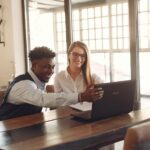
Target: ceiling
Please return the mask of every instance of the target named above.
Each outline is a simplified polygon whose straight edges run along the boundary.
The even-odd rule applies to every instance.
[[[48,9],[59,7],[64,6],[64,0],[29,0],[29,7],[33,8]],[[72,4],[81,3],[91,1],[93,0],[72,0],[72,2],[71,0]]]

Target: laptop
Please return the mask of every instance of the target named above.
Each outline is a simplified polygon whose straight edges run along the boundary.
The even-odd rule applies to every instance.
[[[78,119],[83,120],[92,121],[104,119],[114,116],[122,114],[128,113],[133,110],[134,101],[135,91],[135,81],[133,80],[124,80],[126,81],[121,81],[108,83],[104,83],[95,85],[101,87],[104,91],[104,93],[103,98],[102,98],[99,100],[92,103],[92,110],[82,112],[78,112],[71,115],[74,116],[74,119]]]

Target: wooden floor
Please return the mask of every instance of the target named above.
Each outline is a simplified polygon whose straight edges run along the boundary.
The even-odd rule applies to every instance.
[[[141,106],[142,110],[144,108],[150,107],[150,97],[148,98],[142,98],[141,101]],[[123,150],[123,142],[125,141],[122,141],[115,143],[115,150]]]

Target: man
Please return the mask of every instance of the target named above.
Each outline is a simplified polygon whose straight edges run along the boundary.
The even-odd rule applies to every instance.
[[[54,72],[54,68],[55,66],[54,61],[55,53],[48,48],[46,47],[35,47],[29,54],[29,58],[31,62],[32,65],[31,70],[26,73],[15,78],[8,88],[2,104],[0,107],[0,120],[3,120],[20,116],[32,114],[40,112],[42,109],[42,107],[56,108],[59,106],[63,105],[64,101],[66,105],[74,104],[80,102],[86,101],[91,102],[97,100],[101,98],[103,94],[103,90],[102,92],[101,89],[89,87],[84,93],[71,93],[67,94],[63,93],[48,93],[44,92],[45,87],[45,83],[49,81],[50,78]]]

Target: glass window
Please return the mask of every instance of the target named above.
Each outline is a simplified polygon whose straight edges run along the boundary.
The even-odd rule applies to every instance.
[[[139,39],[140,55],[139,53],[140,59],[140,86],[141,94],[144,95],[149,95],[150,97],[150,89],[147,83],[149,83],[150,81],[149,75],[150,75],[149,69],[146,67],[150,65],[150,58],[149,60],[150,54],[150,5],[150,1],[148,0],[139,0],[139,8],[138,12],[139,20],[138,24],[139,26]]]
[[[115,3],[114,1],[109,1],[109,3],[106,3],[102,5],[101,4],[97,4],[92,6],[82,7],[82,6],[72,10],[73,14],[77,11],[81,17],[79,20],[80,27],[81,27],[77,35],[76,31],[76,27],[73,27],[73,41],[78,40],[85,42],[91,51],[91,56],[94,60],[98,62],[100,60],[99,57],[104,56],[103,50],[104,51],[108,54],[107,61],[109,63],[113,63],[111,61],[113,51],[119,51],[121,52],[121,56],[122,58],[124,54],[124,50],[128,50],[128,52],[129,53],[129,35],[128,16],[128,3],[123,1],[121,3],[120,1]],[[111,72],[111,76],[116,76],[114,71],[113,70],[114,67],[117,66],[114,62],[112,65],[109,64],[109,67],[107,67],[108,72],[103,74],[107,75],[109,77],[103,77],[106,79],[114,79],[107,74]],[[129,70],[126,78],[130,78],[130,74]],[[118,75],[118,80],[120,80],[122,75]],[[126,65],[127,65],[129,69],[130,67],[129,61]],[[124,70],[124,73],[126,68],[122,68],[120,71]],[[118,71],[121,67],[118,67],[116,70]],[[121,66],[122,62],[119,62],[120,66]],[[75,22],[74,18],[72,21]],[[130,59],[128,58],[127,60],[130,61]],[[92,63],[94,68],[94,63]],[[128,56],[129,57],[130,55],[128,54]],[[98,71],[97,68],[96,71]],[[118,55],[119,57],[119,52]],[[126,59],[126,55],[125,58]]]
[[[125,52],[129,51],[129,38],[128,7],[128,3],[125,1],[110,1],[107,3],[97,3],[93,2],[89,2],[89,5],[85,4],[80,5],[77,1],[75,7],[72,2],[72,25],[73,41],[81,40],[86,43],[91,52],[92,62],[93,66],[99,75],[99,70],[93,65],[100,65],[102,69],[100,72],[104,81],[110,81],[114,79],[117,80],[117,76],[115,72],[116,70],[122,72],[129,71],[125,68],[122,68],[117,65],[122,64],[119,59],[114,62],[115,56],[120,56],[122,58]],[[67,49],[66,42],[66,30],[67,32],[65,21],[65,16],[64,9],[60,8],[54,8],[49,11],[45,11],[46,17],[45,15],[45,20],[38,20],[41,18],[43,19],[44,13],[39,14],[43,17],[39,17],[39,15],[32,17],[32,22],[35,21],[36,22],[35,27],[31,24],[32,28],[32,33],[38,31],[46,34],[41,36],[44,37],[47,35],[47,42],[51,48],[55,50],[57,54],[56,61],[58,67],[56,67],[56,72],[58,72],[66,67],[67,63],[67,59],[65,53]],[[45,38],[40,39],[35,42],[33,37],[32,43],[35,45],[43,40],[44,46],[46,41]],[[44,26],[42,27],[40,26],[38,30],[35,30],[37,23],[37,19],[40,25],[40,23]],[[47,27],[42,23],[47,21],[48,23]],[[130,74],[131,73],[127,72],[128,78],[130,78]],[[34,35],[37,39],[38,32]],[[126,65],[130,68],[129,61]],[[118,75],[118,81],[122,78]],[[116,51],[120,51],[115,55]],[[143,43],[141,39],[141,46]],[[48,27],[50,31],[48,33]],[[147,32],[145,31],[143,34]],[[112,69],[117,68],[114,70]]]
[[[126,52],[128,53],[113,53],[112,57],[113,55],[113,79],[114,81],[129,80],[130,78],[130,53]],[[121,63],[120,60],[123,62],[127,62],[125,63]]]
[[[111,81],[110,80],[110,71],[109,73],[110,67],[110,58],[109,60],[110,56],[109,53],[92,53],[91,58],[91,66],[93,66],[92,68],[92,72],[97,74],[100,78],[107,82]]]

